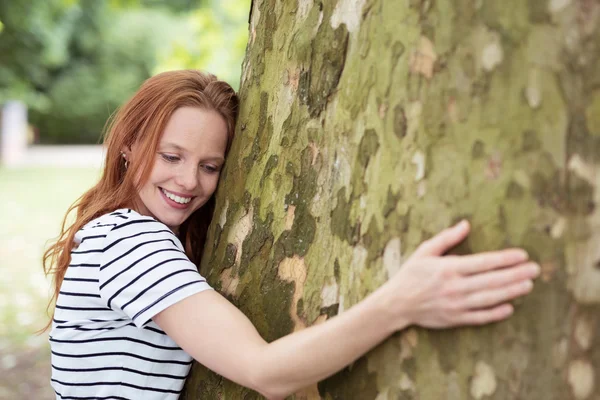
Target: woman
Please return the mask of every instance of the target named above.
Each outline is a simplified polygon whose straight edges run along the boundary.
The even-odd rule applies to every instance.
[[[56,305],[50,336],[52,355],[52,383],[58,398],[177,399],[193,358],[218,373],[269,398],[281,398],[338,371],[396,331],[413,324],[433,328],[486,323],[507,318],[514,310],[507,302],[530,291],[540,266],[527,260],[527,254],[521,248],[464,256],[442,256],[446,251],[465,239],[470,227],[465,221],[422,243],[394,277],[360,303],[327,322],[266,343],[243,314],[210,287],[197,271],[207,228],[213,213],[213,195],[233,136],[238,100],[232,88],[214,77],[194,70],[163,73],[147,80],[129,102],[117,113],[106,138],[107,154],[102,179],[73,206],[78,217],[71,226],[63,230],[57,243],[47,251],[44,259],[46,271],[55,273]]]

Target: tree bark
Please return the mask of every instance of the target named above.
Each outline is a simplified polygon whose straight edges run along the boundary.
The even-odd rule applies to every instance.
[[[297,1],[254,0],[250,20],[250,36],[241,82],[242,107],[233,146],[218,192],[217,207],[202,265],[202,273],[251,319],[265,339],[270,340],[323,321],[351,307],[384,282],[420,242],[459,219],[468,217],[474,229],[457,253],[476,252],[522,245],[544,269],[532,295],[516,303],[516,314],[508,321],[483,327],[435,331],[411,328],[395,335],[340,373],[296,395],[300,398],[347,399],[600,399],[600,342],[600,67],[600,1],[594,0],[359,0]],[[250,399],[259,397],[195,365],[187,384],[186,399]]]

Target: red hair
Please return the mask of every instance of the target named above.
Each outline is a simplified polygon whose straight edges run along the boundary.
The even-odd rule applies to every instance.
[[[120,108],[109,123],[104,142],[106,149],[106,157],[102,175],[98,183],[79,198],[68,210],[63,221],[59,237],[45,252],[43,258],[43,266],[45,273],[54,275],[54,292],[49,304],[49,309],[56,300],[70,260],[76,232],[89,222],[102,215],[133,204],[139,189],[149,177],[154,163],[154,157],[148,157],[126,168],[121,152],[136,143],[141,154],[155,154],[162,134],[168,121],[175,110],[181,107],[191,106],[218,112],[226,122],[228,135],[227,152],[230,147],[233,138],[239,102],[237,95],[230,85],[223,81],[219,81],[214,75],[194,70],[184,70],[161,73],[145,81],[131,99]],[[189,259],[199,266],[208,227],[211,221],[214,208],[214,196],[205,205],[191,215],[181,226],[179,234]],[[67,221],[73,211],[76,216],[75,221],[69,226]],[[44,330],[50,326],[50,321]]]

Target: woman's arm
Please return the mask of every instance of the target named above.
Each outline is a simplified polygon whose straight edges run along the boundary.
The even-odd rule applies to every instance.
[[[532,287],[531,280],[539,274],[539,265],[526,262],[527,256],[523,250],[515,249],[464,256],[442,256],[445,252],[463,240],[469,232],[469,224],[463,223],[444,231],[422,244],[389,281],[357,305],[326,322],[289,335],[268,344],[262,339],[248,319],[236,308],[216,292],[208,291],[194,295],[166,309],[154,317],[155,322],[177,343],[200,363],[231,380],[258,391],[269,398],[282,398],[302,388],[327,377],[355,360],[395,331],[413,324],[434,328],[440,328],[461,325],[476,325],[501,320],[512,314],[512,306],[506,302],[529,292]]]

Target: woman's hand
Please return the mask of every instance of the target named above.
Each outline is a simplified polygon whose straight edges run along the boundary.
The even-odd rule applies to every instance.
[[[464,221],[443,231],[421,244],[395,275],[381,289],[386,298],[388,310],[392,310],[396,330],[414,324],[430,328],[443,328],[461,325],[479,325],[504,319],[513,314],[513,306],[507,302],[531,292],[533,285],[532,280],[539,275],[540,266],[533,262],[528,262],[528,254],[523,249],[512,249],[461,256],[443,254],[464,240],[470,229],[468,222]]]

